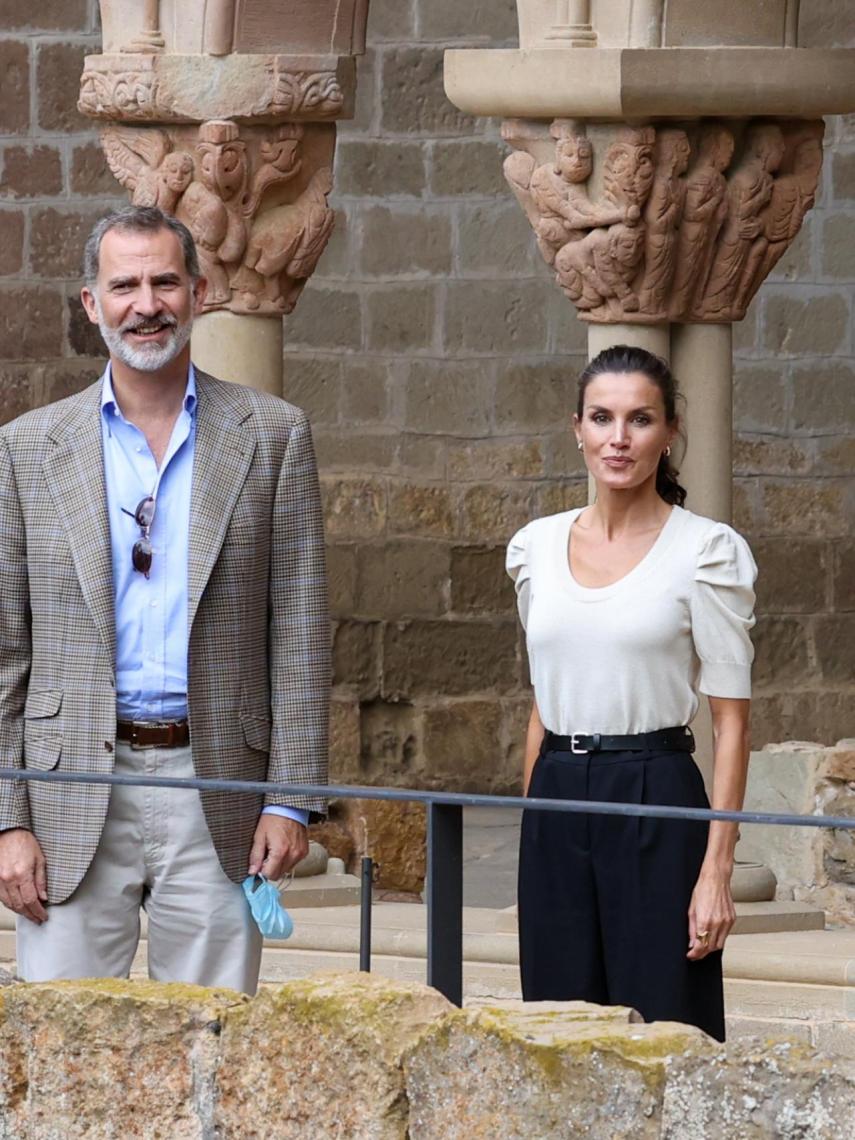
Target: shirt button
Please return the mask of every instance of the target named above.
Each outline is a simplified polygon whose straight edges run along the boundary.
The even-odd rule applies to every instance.
[[[138,453],[142,452],[143,449],[141,445],[137,445],[134,450]]]
[[[150,604],[152,608],[156,608],[158,604],[157,600],[152,600]]]

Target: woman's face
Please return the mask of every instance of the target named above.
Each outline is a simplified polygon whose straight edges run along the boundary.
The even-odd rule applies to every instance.
[[[582,443],[586,466],[598,484],[616,490],[637,488],[655,475],[661,455],[674,437],[677,425],[667,423],[662,393],[658,385],[642,373],[604,373],[594,377],[585,390],[582,418],[574,415],[574,427],[577,439]]]

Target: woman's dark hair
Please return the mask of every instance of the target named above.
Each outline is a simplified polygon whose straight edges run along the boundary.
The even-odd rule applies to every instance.
[[[672,425],[677,419],[677,403],[682,397],[675,379],[666,361],[642,348],[628,345],[614,345],[602,351],[590,361],[578,378],[577,416],[582,419],[586,387],[594,377],[607,373],[641,373],[657,385],[662,394],[667,422]],[[666,502],[683,507],[688,493],[679,483],[677,477],[679,473],[669,458],[663,454],[660,458],[656,476],[656,491]]]

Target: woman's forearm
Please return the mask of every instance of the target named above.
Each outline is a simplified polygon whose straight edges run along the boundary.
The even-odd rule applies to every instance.
[[[714,809],[739,811],[743,807],[746,785],[750,744],[749,729],[750,701],[724,698],[710,698],[713,723],[714,747],[714,765],[712,803]],[[709,867],[715,867],[729,874],[733,864],[734,851],[738,837],[738,824],[721,821],[711,821],[705,863]]]

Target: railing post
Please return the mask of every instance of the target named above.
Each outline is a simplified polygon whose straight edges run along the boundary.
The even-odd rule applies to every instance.
[[[374,863],[372,857],[363,857],[361,863],[360,929],[360,949],[359,953],[360,963],[359,969],[363,972],[371,972],[371,929],[374,869]]]
[[[462,1006],[463,938],[463,854],[462,850],[463,828],[462,806],[432,803],[428,807],[427,856],[427,983],[442,993],[455,1005]]]

